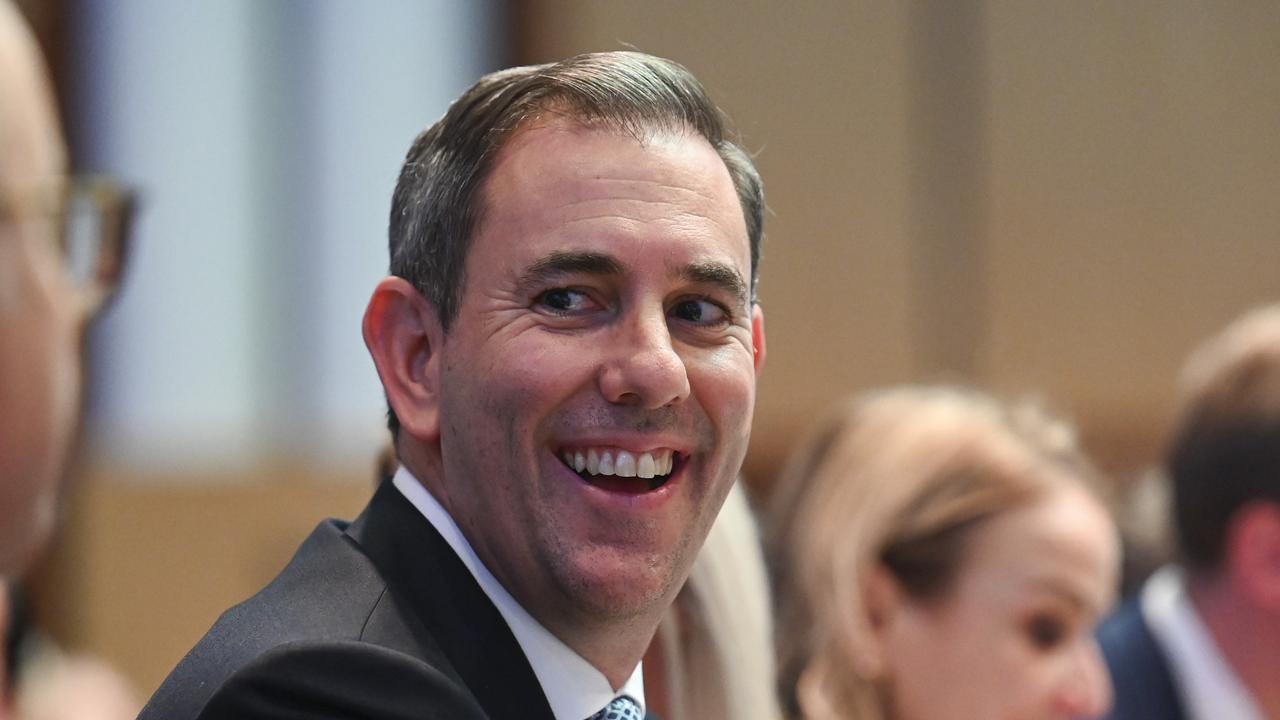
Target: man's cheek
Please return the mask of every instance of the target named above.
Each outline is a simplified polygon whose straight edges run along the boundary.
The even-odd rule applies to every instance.
[[[736,421],[749,428],[754,409],[756,390],[754,373],[748,368],[734,367],[730,371],[708,374],[697,384],[702,390],[703,402],[711,414],[720,416],[720,420]]]

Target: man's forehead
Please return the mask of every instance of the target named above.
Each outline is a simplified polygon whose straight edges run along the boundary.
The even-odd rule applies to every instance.
[[[588,179],[613,180],[642,179],[648,183],[656,180],[706,192],[725,191],[736,197],[727,167],[707,140],[690,128],[654,125],[635,130],[600,122],[589,122],[565,116],[544,116],[524,124],[512,134],[495,157],[487,185],[509,191],[519,188],[536,179],[550,180],[538,186],[553,192],[563,192],[566,184]],[[698,159],[706,163],[701,169],[712,169],[712,174],[689,171]],[[638,167],[634,164],[642,157],[649,161]]]
[[[556,268],[562,275],[570,264],[559,261],[572,256],[605,258],[617,269],[648,272],[657,269],[669,280],[711,282],[736,295],[749,296],[750,252],[744,216],[728,170],[718,153],[699,134],[655,129],[653,134],[639,136],[610,125],[588,124],[572,118],[544,116],[519,129],[495,158],[481,193],[482,200],[467,264],[478,260],[517,284]],[[645,256],[659,255],[660,264],[641,261]],[[637,278],[630,273],[605,273]]]
[[[508,132],[498,155],[510,153],[527,143],[544,141],[548,134],[568,139],[576,138],[583,139],[602,137],[627,139],[642,147],[653,139],[664,136],[702,138],[692,127],[680,122],[629,120],[585,117],[568,107],[551,106],[543,109],[520,122]]]
[[[713,147],[697,133],[654,130],[653,134],[640,137],[608,126],[588,126],[569,119],[535,122],[517,132],[496,156],[483,190],[483,217],[496,211],[521,220],[540,220],[549,224],[591,214],[591,209],[574,208],[574,204],[595,202],[629,204],[639,220],[646,219],[645,203],[652,203],[653,214],[660,215],[674,205],[722,224],[726,233],[746,237],[745,220],[729,170]]]

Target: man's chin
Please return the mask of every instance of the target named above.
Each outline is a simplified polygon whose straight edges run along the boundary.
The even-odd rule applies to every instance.
[[[653,614],[660,615],[670,603],[680,583],[675,581],[677,570],[670,566],[672,555],[656,556],[652,554],[609,553],[607,558],[597,556],[578,564],[567,584],[573,603],[585,614],[603,619],[631,618]],[[680,577],[687,575],[687,570]]]

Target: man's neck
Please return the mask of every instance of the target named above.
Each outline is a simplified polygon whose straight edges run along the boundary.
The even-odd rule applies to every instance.
[[[1242,684],[1247,688],[1260,709],[1269,718],[1280,719],[1280,618],[1249,602],[1234,589],[1228,579],[1215,575],[1187,575],[1187,591],[1191,602],[1224,658]]]
[[[548,630],[599,670],[608,680],[612,688],[616,690],[622,687],[639,664],[657,629],[657,623],[643,623],[635,621],[625,624],[615,621],[596,627],[568,626],[564,623],[560,627],[539,618]]]

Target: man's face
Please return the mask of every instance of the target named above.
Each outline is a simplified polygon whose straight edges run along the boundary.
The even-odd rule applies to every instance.
[[[696,135],[659,134],[646,140],[554,119],[519,131],[499,155],[485,189],[485,212],[469,252],[459,312],[445,339],[439,359],[443,501],[485,564],[523,606],[552,631],[592,621],[651,618],[664,609],[680,586],[741,464],[749,435],[763,335],[762,317],[750,300],[750,257],[744,220],[729,174],[710,144]]]
[[[63,174],[63,150],[48,88],[35,54],[36,48],[12,5],[0,2],[0,204],[10,209],[0,214],[0,520],[0,574],[19,571],[53,528],[58,484],[77,416],[79,392],[79,342],[83,308],[47,232],[46,218],[22,213],[15,209],[35,191],[49,189]]]

